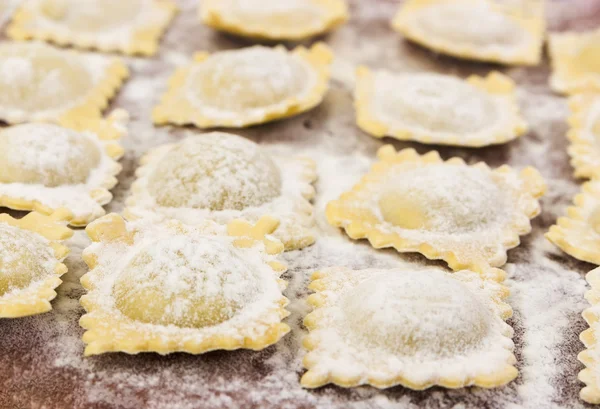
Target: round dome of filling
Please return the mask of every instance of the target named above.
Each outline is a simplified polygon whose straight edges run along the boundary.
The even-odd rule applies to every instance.
[[[259,206],[277,197],[281,191],[281,181],[280,172],[269,156],[262,152],[257,144],[235,135],[220,133],[210,133],[199,136],[191,137],[176,145],[160,160],[149,178],[148,189],[159,205],[167,207],[187,207],[217,211],[226,210],[241,210],[248,207]]]
[[[305,69],[297,59],[285,53],[265,47],[258,46],[234,51],[227,51],[212,55],[194,68],[190,78],[189,88],[192,93],[192,100],[197,100],[201,105],[228,111],[237,112],[271,106],[302,94],[308,81]]]
[[[53,22],[67,27],[76,31],[91,32],[106,31],[117,28],[124,25],[130,24],[142,10],[142,0],[83,0],[43,0],[40,4],[40,9],[44,16]]]
[[[56,262],[50,246],[37,234],[8,225],[4,223],[0,223],[0,296],[1,296],[15,289],[21,289],[26,287],[31,283],[41,279],[46,276],[54,273],[54,269]]]
[[[429,35],[459,45],[469,45],[487,48],[517,46],[528,39],[530,34],[504,14],[496,11],[486,5],[460,4],[443,4],[427,8],[413,16],[413,24],[419,27]]]
[[[62,185],[85,183],[90,173],[100,162],[101,154],[97,145],[89,136],[75,131],[51,124],[26,124],[6,128],[0,132],[0,183],[17,183],[40,184],[50,187],[54,187]]]
[[[339,325],[346,327],[346,334],[351,342],[371,348],[377,348],[398,356],[449,357],[475,348],[489,331],[493,313],[479,298],[462,283],[444,272],[432,269],[420,271],[393,271],[385,275],[379,275],[367,280],[344,295],[340,302],[343,317]]]
[[[418,168],[407,171],[393,172],[382,188],[378,202],[382,218],[389,223],[404,229],[422,229],[436,232],[455,233],[468,232],[484,228],[497,219],[505,201],[504,195],[490,175],[478,168],[440,164]]]
[[[145,247],[131,259],[114,284],[113,291],[116,306],[125,316],[139,322],[161,325],[173,325],[178,327],[197,328],[217,325],[230,319],[242,308],[253,301],[259,292],[258,280],[245,259],[239,256],[236,249],[228,242],[215,237],[191,238],[184,236],[175,236],[152,243]]]
[[[87,96],[93,88],[93,81],[88,71],[77,59],[71,58],[67,59],[66,55],[71,55],[44,45],[21,43],[7,43],[0,46],[0,107],[6,110],[21,110],[34,113],[40,111],[59,109],[72,104]]]
[[[487,95],[472,85],[453,77],[435,74],[412,74],[399,76],[382,75],[377,82],[377,88],[381,100],[379,109],[385,117],[390,119],[426,132],[438,132],[456,134],[473,133],[493,125],[497,115],[496,108],[493,100]],[[398,89],[403,91],[396,93],[387,91],[391,89]]]

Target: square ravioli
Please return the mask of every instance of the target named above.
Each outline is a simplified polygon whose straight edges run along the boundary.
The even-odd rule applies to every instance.
[[[41,43],[17,42],[5,42],[0,44],[0,120],[11,124],[35,121],[59,122],[65,120],[74,122],[83,118],[94,118],[101,117],[103,111],[128,75],[128,70],[125,64],[119,59],[58,49]]]
[[[198,354],[217,349],[231,350],[241,348],[259,350],[275,343],[291,329],[281,321],[289,314],[284,308],[289,301],[281,294],[286,284],[279,277],[286,267],[278,261],[276,256],[283,251],[283,244],[269,235],[277,228],[278,220],[265,216],[254,225],[240,220],[231,221],[227,226],[207,220],[194,226],[188,226],[174,220],[162,224],[149,221],[127,222],[116,214],[110,214],[90,224],[85,230],[94,243],[83,252],[83,258],[91,270],[80,280],[88,293],[81,298],[81,303],[87,312],[80,320],[80,325],[87,330],[82,337],[86,344],[85,355],[119,351],[133,354],[141,352],[156,352],[160,354],[183,352]]]
[[[578,33],[572,32],[550,34],[548,47],[553,70],[550,79],[550,86],[556,92],[569,94],[579,92],[600,91],[600,28],[594,31]]]
[[[448,75],[429,73],[410,73],[398,74],[385,71],[371,72],[367,67],[360,67],[357,71],[357,82],[355,94],[357,125],[366,132],[376,137],[388,136],[401,140],[411,140],[423,143],[477,147],[508,142],[525,133],[527,129],[527,125],[520,115],[516,95],[516,86],[511,79],[498,72],[493,72],[484,78],[474,75],[464,80]]]
[[[600,265],[600,254],[598,250],[600,247],[600,181],[593,180],[583,184],[581,188],[581,193],[577,194],[572,202],[575,204],[567,209],[567,215],[558,219],[555,225],[551,226],[549,230],[546,234],[546,238],[566,253],[580,260]]]
[[[580,334],[580,339],[587,349],[578,354],[579,361],[585,365],[585,369],[580,370],[578,378],[587,385],[580,392],[580,397],[585,401],[592,404],[600,404],[600,347],[599,343],[600,319],[600,268],[596,268],[586,275],[586,280],[590,284],[591,288],[586,292],[585,297],[592,306],[583,311],[582,316],[590,327]]]
[[[385,145],[378,152],[379,160],[352,190],[342,194],[339,199],[329,202],[326,209],[326,218],[331,225],[343,228],[351,239],[367,238],[374,248],[392,247],[401,252],[418,252],[430,259],[440,259],[446,261],[453,270],[469,269],[477,272],[506,264],[507,250],[519,245],[519,236],[531,232],[530,219],[541,213],[538,198],[545,192],[545,184],[538,171],[530,167],[517,172],[505,165],[493,170],[482,162],[469,166],[460,158],[452,158],[444,162],[435,150],[421,156],[414,149],[405,149],[398,152],[390,145]]]
[[[309,49],[298,47],[289,53],[283,46],[271,47],[257,46],[235,50],[222,51],[211,55],[207,53],[197,53],[192,64],[178,69],[169,81],[169,88],[153,112],[154,122],[160,125],[170,123],[180,125],[192,124],[200,128],[219,127],[244,127],[296,115],[320,104],[328,88],[329,71],[332,55],[327,46],[318,42]]]
[[[300,40],[323,34],[344,23],[348,18],[348,12],[345,0],[203,0],[200,5],[199,12],[201,20],[207,25],[219,30],[243,36],[273,40]]]
[[[25,0],[15,14],[7,31],[8,36],[15,40],[36,40],[47,41],[61,45],[71,45],[84,49],[95,49],[105,52],[119,52],[132,55],[152,55],[157,52],[159,39],[173,17],[177,9],[173,2],[166,0]]]
[[[68,248],[59,243],[71,237],[73,233],[66,225],[71,216],[67,209],[60,209],[49,215],[44,215],[34,212],[28,214],[20,219],[15,219],[7,214],[0,214],[0,318],[14,318],[43,313],[52,309],[50,301],[56,297],[55,289],[61,284],[61,276],[67,272],[67,268],[62,262],[69,252]]]
[[[211,219],[221,223],[226,223],[238,217],[254,222],[267,213],[279,219],[280,225],[273,235],[283,242],[287,250],[303,248],[315,242],[313,208],[310,202],[316,192],[312,186],[316,178],[315,162],[307,158],[271,155],[259,145],[236,135],[219,132],[213,132],[189,137],[178,143],[162,145],[152,150],[141,159],[141,167],[136,170],[137,179],[132,186],[131,195],[127,200],[126,216],[131,219],[142,218],[174,218],[189,224],[197,223],[205,219]]]
[[[508,289],[498,282],[466,270],[450,273],[439,267],[427,267],[407,263],[391,270],[368,269],[364,270],[352,270],[342,267],[330,268],[314,273],[309,287],[316,292],[307,299],[314,309],[303,321],[310,332],[302,343],[307,350],[303,363],[308,370],[300,380],[304,387],[313,388],[332,383],[345,388],[368,384],[382,389],[398,385],[419,390],[437,385],[449,388],[456,388],[473,385],[488,388],[504,385],[517,377],[512,339],[513,329],[504,321],[512,315],[512,308],[504,301],[509,293]]]
[[[568,152],[571,158],[571,164],[575,170],[574,175],[579,178],[587,178],[591,179],[600,177],[600,92],[596,93],[590,93],[580,94],[573,96],[569,99],[569,104],[571,111],[571,115],[569,119],[570,128],[567,136],[570,141]]]
[[[542,1],[537,0],[524,2],[522,6],[505,4],[488,0],[406,0],[392,22],[393,28],[415,43],[444,54],[468,59],[513,65],[536,65],[540,62],[545,31],[545,19]]]
[[[108,191],[117,184],[116,176],[121,170],[121,165],[117,162],[124,152],[117,140],[126,133],[128,114],[122,110],[115,110],[107,119],[81,118],[72,121],[63,119],[61,124],[43,123],[20,124],[0,129],[0,206],[21,210],[34,210],[48,214],[59,208],[67,208],[73,215],[70,224],[74,226],[82,226],[105,214],[103,206],[111,201],[113,195]]]

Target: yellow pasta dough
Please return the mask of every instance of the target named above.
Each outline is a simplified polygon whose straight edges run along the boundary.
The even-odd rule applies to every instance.
[[[277,228],[278,220],[265,216],[254,225],[241,220],[232,221],[226,226],[207,220],[190,227],[174,220],[159,224],[146,220],[126,223],[119,215],[110,214],[90,224],[86,230],[93,242],[82,254],[91,271],[80,280],[89,293],[80,300],[87,312],[79,322],[87,330],[82,338],[86,344],[85,355],[119,351],[128,353],[153,352],[164,354],[175,352],[201,353],[217,349],[231,350],[241,348],[260,350],[276,342],[289,331],[289,327],[280,321],[289,314],[284,308],[288,301],[282,294],[285,284],[279,277],[286,268],[275,257],[283,251],[283,244],[269,235]]]
[[[330,268],[314,273],[309,287],[316,292],[307,299],[314,309],[303,321],[310,332],[302,343],[308,351],[302,362],[308,370],[300,380],[304,387],[313,388],[330,383],[345,387],[368,384],[382,389],[398,385],[420,390],[436,385],[453,388],[475,385],[488,388],[504,385],[517,376],[512,340],[513,330],[504,321],[512,315],[512,309],[503,301],[508,295],[508,289],[498,282],[466,270],[451,274],[441,268],[403,263],[398,267],[388,270],[371,269],[355,270],[339,267]]]
[[[76,226],[82,226],[105,213],[102,207],[113,199],[109,190],[117,184],[116,175],[121,171],[121,166],[117,161],[125,152],[118,142],[119,138],[127,132],[125,126],[129,115],[123,110],[116,110],[106,119],[78,119],[74,121],[62,120],[62,124],[40,123],[20,124],[0,129],[0,205],[19,210],[34,210],[48,214],[59,208],[67,208],[73,215],[70,224]]]
[[[550,79],[550,86],[554,91],[569,94],[579,92],[600,91],[600,29],[594,31],[579,33],[559,33],[551,34],[549,38],[549,52],[553,70]]]
[[[85,118],[99,118],[108,102],[117,91],[128,74],[128,68],[118,59],[108,58],[100,56],[61,50],[39,43],[28,43],[16,42],[0,44],[0,120],[13,124],[32,121],[75,122]]]
[[[365,67],[360,67],[357,72],[358,79],[356,87],[355,98],[357,125],[366,132],[377,137],[389,136],[402,140],[411,140],[426,143],[476,147],[507,142],[526,132],[527,126],[524,120],[519,115],[514,81],[495,71],[486,77],[472,76],[465,81],[451,76],[431,73],[416,73],[396,74],[385,71],[372,72]]]
[[[201,20],[207,25],[219,30],[245,36],[276,40],[300,40],[327,32],[344,23],[348,17],[348,12],[345,0],[206,0],[201,3],[199,11]]]
[[[546,236],[555,245],[568,254],[580,260],[600,265],[600,255],[598,251],[600,247],[600,181],[593,180],[582,185],[581,192],[574,199],[574,205],[567,209],[567,215],[558,219],[555,225],[551,226]]]
[[[575,176],[579,178],[597,178],[600,174],[600,93],[586,93],[572,96],[569,100],[569,104],[571,111],[571,115],[569,119],[570,130],[567,135],[570,141],[568,152],[571,158],[571,164],[575,170]]]
[[[600,361],[598,340],[599,336],[600,308],[599,310],[600,294],[600,268],[596,268],[586,275],[586,279],[591,288],[586,292],[585,298],[592,305],[583,311],[582,316],[590,327],[580,334],[580,339],[587,349],[578,354],[578,358],[586,367],[579,372],[578,378],[587,385],[580,391],[580,397],[585,401],[592,404],[600,404]]]
[[[443,259],[453,270],[468,269],[479,272],[503,265],[507,258],[506,250],[518,245],[520,236],[531,231],[530,219],[539,214],[540,210],[538,199],[545,192],[545,185],[539,173],[534,169],[529,167],[518,173],[506,166],[492,170],[483,163],[467,166],[461,158],[453,158],[444,162],[435,150],[420,157],[412,148],[397,152],[390,144],[379,149],[379,160],[353,189],[327,205],[326,216],[330,224],[343,228],[352,239],[367,238],[375,248],[392,247],[401,252],[419,252],[431,259]]]
[[[157,51],[159,39],[176,12],[176,5],[168,0],[29,0],[24,2],[14,16],[12,22],[7,31],[10,38],[17,40],[43,40],[62,45],[72,45],[79,48],[87,49],[91,48],[106,52],[118,51],[127,54],[154,55]]]
[[[545,21],[542,1],[528,1],[525,7],[502,5],[490,0],[409,0],[403,3],[391,25],[410,40],[435,51],[454,56],[468,59],[501,63],[505,64],[536,65],[540,62],[545,29]]]
[[[0,214],[0,318],[14,318],[43,313],[52,309],[50,301],[56,297],[55,289],[62,282],[60,278],[67,270],[62,261],[70,251],[59,242],[72,236],[72,231],[65,226],[72,215],[65,209],[61,209],[49,215],[44,215],[34,212],[27,215],[20,219],[15,219],[7,214]]]
[[[154,109],[153,118],[156,124],[172,123],[181,125],[190,124],[203,128],[222,126],[233,127],[244,127],[295,115],[315,107],[321,102],[328,88],[329,66],[333,55],[323,43],[318,43],[308,50],[303,47],[296,48],[293,52],[288,52],[283,46],[272,48],[256,46],[239,50],[224,51],[210,55],[206,53],[196,53],[194,64],[178,69],[169,81],[169,88],[158,106]]]
[[[136,172],[137,178],[132,187],[132,194],[126,201],[127,207],[125,214],[130,218],[174,218],[189,224],[208,218],[223,224],[240,217],[254,222],[266,213],[280,219],[280,225],[274,234],[289,250],[302,248],[313,243],[315,239],[313,229],[314,222],[312,206],[309,201],[315,194],[312,184],[316,178],[315,163],[308,158],[271,155],[257,144],[236,135],[220,132],[213,132],[189,137],[177,143],[162,145],[152,150],[141,159],[141,166]]]

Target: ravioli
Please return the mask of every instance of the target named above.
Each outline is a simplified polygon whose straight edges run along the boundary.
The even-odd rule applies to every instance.
[[[175,218],[191,225],[205,218],[224,223],[240,217],[255,222],[266,213],[280,219],[280,225],[273,235],[283,242],[288,250],[306,247],[314,242],[314,220],[311,200],[315,193],[312,184],[316,178],[315,163],[308,158],[271,155],[255,143],[236,135],[220,132],[212,132],[188,137],[180,142],[159,146],[145,155],[140,162],[142,166],[136,171],[137,179],[132,186],[131,196],[126,201],[127,207],[125,214],[130,218]]]
[[[578,378],[587,385],[580,392],[581,399],[592,404],[600,404],[600,379],[598,376],[599,371],[598,338],[600,312],[599,308],[600,294],[600,268],[596,268],[586,275],[586,279],[591,288],[586,292],[585,298],[592,305],[583,311],[582,315],[589,327],[580,334],[580,340],[585,345],[586,349],[578,354],[578,360],[584,364],[585,368],[579,372]]]
[[[558,219],[555,225],[551,226],[549,230],[546,234],[546,238],[566,253],[580,260],[600,265],[600,254],[598,254],[598,249],[600,245],[600,182],[593,180],[583,184],[581,188],[581,193],[575,196],[573,206],[568,208],[565,216]]]
[[[381,389],[399,385],[418,390],[437,385],[449,388],[456,388],[473,385],[488,388],[502,386],[517,377],[512,341],[513,329],[504,321],[512,315],[512,309],[504,301],[510,291],[500,283],[483,277],[477,273],[465,270],[451,274],[438,267],[405,265],[389,270],[352,270],[341,267],[330,268],[314,273],[309,288],[315,291],[307,300],[314,310],[303,320],[310,333],[302,343],[308,351],[302,363],[308,370],[300,380],[304,387],[315,388],[330,383],[345,387],[351,387],[368,384]]]
[[[157,52],[159,39],[172,19],[177,9],[173,2],[161,0],[129,0],[125,1],[115,0],[29,0],[24,3],[15,14],[6,34],[14,40],[36,40],[47,41],[60,45],[70,45],[84,49],[95,49],[105,52],[119,52],[131,55],[153,55]]]
[[[206,0],[201,3],[199,11],[200,17],[205,24],[218,30],[249,37],[273,40],[300,40],[323,34],[344,23],[348,18],[348,12],[345,0]]]
[[[74,122],[63,121],[62,126],[49,123],[35,123],[14,125],[0,130],[0,205],[19,210],[34,210],[48,214],[59,208],[67,208],[73,215],[70,224],[74,226],[82,226],[105,214],[103,206],[111,201],[112,195],[109,190],[117,184],[116,176],[121,170],[121,166],[117,161],[125,152],[117,140],[126,133],[128,114],[122,110],[116,110],[106,119],[79,119]]]
[[[554,33],[549,36],[548,47],[553,71],[550,80],[550,86],[555,92],[569,94],[592,91],[600,91],[600,28],[598,30],[580,33]]]
[[[398,152],[389,144],[378,150],[379,160],[353,189],[341,195],[339,199],[329,202],[326,209],[326,218],[331,225],[343,228],[351,239],[367,238],[374,248],[392,247],[401,252],[418,252],[431,259],[445,260],[453,270],[468,269],[479,272],[506,264],[507,250],[519,245],[519,236],[531,232],[530,219],[541,213],[538,198],[545,192],[545,184],[538,171],[530,167],[517,172],[506,166],[492,170],[482,162],[468,167],[461,158],[453,158],[444,162],[435,150],[421,156],[412,149],[405,149]]]
[[[567,136],[570,141],[568,152],[571,158],[571,164],[575,170],[575,177],[593,179],[600,176],[600,93],[586,93],[572,96],[569,100],[569,104],[571,111],[571,115],[569,119],[570,128]]]
[[[161,125],[169,123],[181,125],[192,124],[200,128],[220,127],[244,127],[296,115],[320,104],[328,88],[329,70],[332,54],[324,44],[318,43],[307,49],[300,47],[289,53],[282,45],[274,48],[258,46],[237,50],[223,51],[210,55],[206,53],[197,53],[193,63],[177,70],[170,80],[168,89],[153,112],[154,123]]]
[[[515,84],[511,79],[497,72],[493,72],[484,78],[473,75],[465,81],[448,75],[428,73],[397,74],[384,71],[372,72],[365,67],[360,67],[357,71],[358,78],[355,95],[357,125],[366,132],[376,137],[390,136],[402,140],[410,140],[426,143],[475,147],[504,143],[516,138],[526,132],[528,124],[520,117],[516,96]]]
[[[65,209],[60,209],[50,215],[44,215],[34,212],[28,214],[20,219],[15,219],[7,214],[0,214],[0,318],[15,318],[43,313],[52,309],[50,301],[56,297],[55,289],[61,284],[60,276],[67,272],[67,268],[62,262],[69,252],[68,248],[59,242],[72,236],[72,231],[65,226],[72,215]]]
[[[102,116],[102,112],[128,75],[128,70],[124,63],[118,59],[61,50],[39,43],[11,42],[0,44],[0,120],[12,124],[35,121],[57,122],[66,121],[74,122],[84,118],[98,118]]]
[[[392,21],[392,27],[410,40],[435,51],[460,58],[514,65],[536,65],[540,63],[545,31],[545,20],[542,2],[528,2],[526,7],[502,5],[490,0],[407,0]]]
[[[86,343],[85,356],[118,351],[133,354],[141,352],[156,352],[160,354],[183,352],[198,354],[217,349],[231,350],[241,348],[259,350],[275,343],[291,329],[281,321],[289,314],[284,308],[288,301],[282,294],[285,284],[279,277],[286,267],[275,258],[283,249],[283,244],[270,236],[277,226],[277,220],[265,215],[254,226],[242,220],[232,221],[226,226],[207,220],[191,227],[174,220],[159,224],[147,220],[126,223],[119,215],[110,214],[90,224],[85,230],[94,243],[84,251],[83,256],[91,271],[80,279],[88,293],[80,299],[87,313],[79,321],[86,330],[82,340]]]

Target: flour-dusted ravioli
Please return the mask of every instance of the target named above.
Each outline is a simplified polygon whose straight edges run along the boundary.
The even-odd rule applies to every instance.
[[[210,55],[206,53],[197,53],[194,61],[191,65],[178,69],[169,81],[169,88],[152,114],[156,124],[193,124],[201,128],[224,126],[231,127],[242,127],[274,120],[295,115],[313,108],[321,102],[328,88],[329,68],[332,57],[330,50],[321,42],[308,49],[297,47],[293,52],[289,52],[282,46],[272,47],[256,46],[238,50],[223,51]]]
[[[126,131],[125,125],[128,115],[124,110],[117,110],[106,119],[78,119],[73,122],[63,121],[62,125],[47,123],[20,124],[5,128],[0,128],[0,206],[21,210],[34,210],[44,213],[50,213],[61,207],[69,209],[73,214],[70,224],[74,226],[82,226],[106,213],[102,207],[110,201],[113,195],[108,191],[117,184],[116,176],[121,170],[121,166],[117,161],[123,154],[123,149],[117,141]]]
[[[543,6],[542,1],[529,1],[522,7],[507,5],[503,7],[491,0],[406,0],[393,20],[392,26],[410,40],[435,51],[461,58],[509,64],[536,65],[540,62],[545,29]]]
[[[567,135],[571,143],[567,151],[571,157],[571,164],[575,170],[575,176],[579,178],[596,178],[600,177],[600,93],[588,93],[572,96],[569,100],[569,105],[572,113],[569,119],[570,130]]]
[[[33,121],[47,121],[58,122],[63,120],[76,121],[82,118],[99,117],[128,74],[128,68],[121,60],[107,57],[62,50],[41,43],[7,42],[0,44],[0,121],[11,123],[19,123]]]
[[[412,140],[424,143],[478,147],[493,144],[505,143],[523,134],[527,129],[526,123],[519,115],[514,81],[496,71],[484,78],[473,75],[465,81],[452,76],[430,73],[414,73],[396,74],[385,71],[372,72],[364,66],[357,70],[357,82],[355,94],[357,125],[366,132],[377,137],[389,136],[402,140]]]
[[[60,277],[68,270],[62,261],[70,251],[59,242],[72,236],[72,231],[65,226],[72,215],[65,209],[61,209],[49,215],[32,212],[20,219],[15,219],[7,214],[0,214],[0,318],[14,318],[43,313],[52,309],[50,301],[56,297],[55,289],[62,283]]]
[[[286,267],[275,258],[283,250],[283,244],[269,235],[277,226],[277,220],[267,216],[260,219],[254,226],[240,220],[231,221],[227,226],[208,220],[191,227],[174,220],[159,224],[149,221],[126,222],[117,214],[110,214],[90,224],[86,230],[93,242],[82,254],[91,271],[80,280],[89,293],[81,298],[81,303],[87,312],[79,322],[86,330],[82,340],[87,344],[85,356],[114,351],[131,353],[152,352],[163,354],[182,352],[197,354],[217,349],[231,350],[241,348],[259,350],[275,343],[291,329],[281,321],[289,314],[284,308],[289,301],[281,294],[286,284],[279,277]]]
[[[571,256],[581,260],[600,265],[600,253],[598,250],[600,247],[600,181],[593,180],[582,184],[581,193],[577,194],[574,199],[574,206],[567,208],[567,216],[558,218],[557,223],[549,228],[549,232],[545,235],[552,243]]]
[[[309,201],[315,193],[312,183],[316,178],[315,162],[307,158],[270,155],[258,145],[239,136],[220,132],[213,132],[189,137],[178,143],[162,145],[152,150],[141,159],[141,167],[135,172],[138,178],[132,186],[132,196],[126,200],[127,208],[125,213],[130,219],[155,216],[173,218],[192,224],[208,218],[223,224],[240,217],[253,222],[268,213],[279,219],[280,225],[274,234],[289,250],[302,248],[314,243],[314,220],[312,206]]]
[[[554,91],[569,94],[579,92],[600,91],[600,29],[594,31],[579,33],[572,32],[551,34],[549,38],[549,52],[553,70],[550,79],[550,86]]]
[[[201,3],[199,11],[201,20],[207,25],[219,30],[245,36],[276,40],[299,40],[325,33],[344,23],[348,17],[348,12],[345,0],[206,0]]]
[[[444,162],[435,150],[421,156],[414,149],[405,149],[398,152],[390,145],[385,145],[378,152],[379,162],[375,163],[370,171],[353,189],[327,205],[326,215],[330,224],[343,228],[352,239],[367,238],[374,248],[392,247],[401,252],[420,252],[428,258],[445,260],[453,270],[467,269],[479,271],[503,265],[507,258],[506,250],[519,245],[519,236],[531,232],[530,219],[539,214],[540,210],[538,199],[545,192],[545,184],[537,170],[529,167],[518,173],[506,165],[492,170],[483,162],[468,167],[461,158],[453,158]]]
[[[397,385],[419,390],[436,385],[451,388],[473,385],[489,388],[503,385],[514,379],[519,371],[513,366],[516,360],[513,354],[512,328],[504,321],[512,315],[512,309],[504,301],[509,292],[505,286],[471,271],[464,270],[451,274],[438,267],[430,267],[408,265],[388,270],[352,270],[340,267],[326,269],[313,274],[310,288],[316,292],[307,299],[314,309],[303,321],[310,332],[302,343],[309,351],[302,362],[308,370],[300,380],[304,387],[312,388],[331,383],[346,387],[368,384],[381,389]]]
[[[85,49],[96,49],[106,52],[115,51],[130,54],[153,55],[157,52],[159,39],[176,12],[175,4],[167,0],[26,0],[15,14],[6,34],[14,40],[43,40],[62,45],[71,45]]]
[[[580,392],[580,398],[589,403],[596,404],[600,404],[600,298],[600,268],[596,268],[586,275],[586,279],[591,287],[585,294],[586,299],[592,306],[583,311],[582,316],[590,327],[580,334],[580,339],[587,349],[578,354],[578,359],[585,365],[585,369],[580,370],[578,378],[587,385]]]

